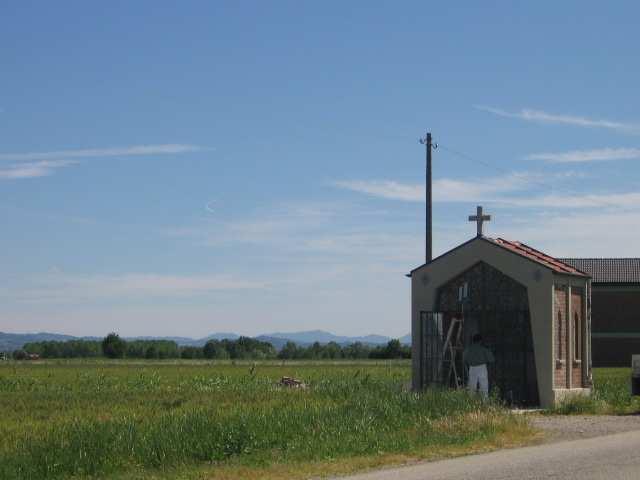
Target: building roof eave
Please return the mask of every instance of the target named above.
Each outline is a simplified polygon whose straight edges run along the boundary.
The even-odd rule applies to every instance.
[[[511,242],[500,238],[494,239],[482,236],[476,236],[467,241],[440,255],[430,261],[419,266],[410,271],[406,276],[410,278],[414,272],[437,261],[459,249],[464,247],[477,240],[486,242],[501,249],[516,255],[520,258],[527,260],[558,275],[565,275],[583,278],[592,278],[589,274],[582,271],[555,258],[550,256],[519,242]]]
[[[411,278],[412,274],[416,271],[434,262],[467,245],[471,243],[476,240],[483,239],[485,237],[476,236],[451,249],[432,259],[431,261],[423,263],[423,264],[413,269],[407,274],[404,276]]]

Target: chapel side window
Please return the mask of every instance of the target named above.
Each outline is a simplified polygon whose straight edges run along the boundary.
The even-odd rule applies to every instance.
[[[558,311],[557,321],[558,327],[558,359],[562,361],[563,354],[563,350],[562,345],[563,347],[562,325],[562,316],[561,311]]]
[[[577,311],[574,314],[574,361],[580,361],[582,357],[582,337],[580,317]]]

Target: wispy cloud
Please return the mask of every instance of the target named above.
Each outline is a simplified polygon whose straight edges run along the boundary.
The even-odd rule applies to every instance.
[[[100,148],[38,152],[16,153],[0,153],[0,161],[36,161],[60,159],[74,159],[104,157],[156,155],[175,154],[194,152],[202,150],[202,147],[186,144],[160,144],[156,145],[138,145],[123,147]]]
[[[503,117],[535,122],[550,124],[568,125],[589,128],[597,128],[608,129],[631,134],[640,134],[640,124],[636,124],[600,119],[595,119],[581,116],[551,113],[539,110],[528,109],[524,109],[514,112],[510,112],[499,108],[482,105],[475,105],[474,108]]]
[[[78,163],[77,161],[65,160],[47,160],[45,161],[31,162],[15,164],[9,166],[5,168],[0,168],[0,180],[5,180],[20,179],[40,177],[51,175],[56,169],[63,168]]]
[[[338,181],[334,182],[334,186],[344,189],[373,196],[387,199],[407,201],[420,201],[424,199],[425,195],[425,190],[424,186],[417,184],[408,184],[390,180],[374,180],[370,181],[362,180],[352,180],[350,181]]]
[[[434,201],[445,202],[488,202],[507,207],[512,207],[580,209],[587,208],[629,209],[640,207],[640,192],[616,192],[587,194],[579,193],[553,193],[553,186],[548,182],[578,176],[571,171],[543,177],[530,173],[516,173],[509,175],[471,181],[444,179],[433,182]],[[392,181],[346,181],[334,183],[338,187],[380,198],[412,202],[424,202],[425,190],[423,185],[408,184]],[[549,193],[538,193],[543,186]]]
[[[195,145],[183,144],[161,144],[157,145],[142,145],[96,149],[85,149],[19,153],[0,153],[0,162],[15,162],[7,167],[0,168],[0,180],[22,179],[47,176],[52,174],[55,170],[79,163],[80,159],[132,156],[167,155],[188,153],[203,150],[203,148]]]
[[[382,232],[369,230],[360,230],[349,232],[326,232],[303,239],[299,248],[306,251],[327,254],[333,257],[338,256],[347,256],[352,259],[357,256],[366,257],[371,265],[372,259],[409,264],[416,258],[422,244],[422,238],[417,234],[399,232],[389,233],[380,233]]]
[[[640,159],[640,149],[636,148],[601,148],[603,149],[581,150],[576,150],[564,152],[558,152],[538,153],[527,155],[526,158],[532,160],[541,160],[556,163],[575,163],[619,160]]]
[[[216,246],[232,244],[279,244],[287,239],[291,240],[300,233],[322,228],[337,221],[337,217],[345,216],[350,210],[350,206],[333,202],[312,202],[308,203],[296,202],[291,204],[282,204],[272,207],[259,209],[248,218],[225,220],[209,218],[195,226],[183,226],[164,229],[163,233],[176,237],[183,237],[200,238],[202,243],[209,246]],[[220,211],[224,211],[225,205],[220,202],[219,207]],[[357,214],[362,215],[368,213],[359,210]]]
[[[419,251],[420,242],[414,238],[413,226],[414,218],[402,216],[392,209],[388,210],[363,208],[356,203],[344,202],[323,202],[307,203],[298,202],[290,205],[264,209],[245,219],[207,221],[181,227],[165,229],[164,233],[170,236],[194,241],[199,245],[210,247],[231,247],[242,252],[243,259],[258,253],[262,257],[265,249],[269,249],[268,261],[261,257],[260,262],[267,261],[282,266],[307,264],[324,265],[336,263],[340,265],[352,265],[359,262],[383,262],[396,261],[399,257],[404,263],[411,260],[412,245]],[[390,220],[394,221],[392,229],[373,227]]]
[[[113,275],[97,274],[82,274],[55,272],[38,275],[27,279],[27,285],[21,288],[12,286],[8,294],[12,299],[27,301],[45,301],[49,302],[97,300],[107,298],[130,299],[190,297],[195,296],[205,296],[221,291],[259,289],[267,287],[266,283],[238,279],[227,275],[167,275],[151,273],[129,273]]]
[[[640,210],[621,212],[601,212],[597,213],[580,211],[572,213],[562,212],[546,213],[540,215],[528,216],[527,221],[517,224],[505,225],[500,234],[512,239],[519,239],[537,248],[559,257],[586,257],[637,256],[637,244],[629,239],[639,238],[640,232]],[[556,232],[563,232],[559,237]]]
[[[530,173],[514,173],[506,175],[470,181],[451,179],[440,179],[433,182],[434,201],[449,202],[460,202],[475,201],[483,198],[494,197],[499,194],[526,189],[538,176]],[[352,181],[335,181],[333,186],[377,197],[402,201],[421,202],[425,200],[425,186],[420,184],[408,184],[387,180],[375,180],[371,181],[356,180]]]
[[[640,206],[640,192],[626,192],[622,193],[582,194],[556,194],[540,195],[517,198],[506,198],[496,199],[496,203],[500,203],[505,205],[523,207],[537,207],[571,209],[595,208],[622,209],[638,209]]]

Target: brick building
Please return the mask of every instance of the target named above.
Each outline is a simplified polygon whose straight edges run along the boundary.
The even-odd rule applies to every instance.
[[[592,276],[592,351],[593,365],[597,367],[631,366],[631,354],[640,354],[640,258],[565,258],[560,260]]]
[[[480,333],[486,346],[495,354],[496,362],[489,369],[490,387],[496,387],[503,399],[512,404],[550,406],[569,394],[589,394],[591,390],[590,337],[590,277],[579,269],[519,242],[482,236],[480,223],[476,237],[411,271],[412,305],[412,382],[414,390],[437,384],[449,386],[451,377],[443,374],[447,332],[456,318],[463,318],[462,343],[468,345],[473,334]],[[465,374],[460,358],[455,357],[458,363],[454,379]]]

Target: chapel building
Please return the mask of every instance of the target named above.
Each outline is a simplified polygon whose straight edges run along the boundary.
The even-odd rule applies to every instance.
[[[417,390],[436,385],[450,387],[452,380],[447,371],[454,370],[457,386],[466,381],[461,355],[450,364],[446,362],[447,335],[454,319],[462,318],[461,342],[466,347],[475,333],[481,334],[485,344],[494,354],[496,362],[489,367],[489,386],[511,405],[551,407],[568,395],[591,393],[591,374],[590,309],[591,279],[588,273],[517,241],[484,237],[479,223],[477,236],[415,269],[410,272],[412,299],[412,386]]]

